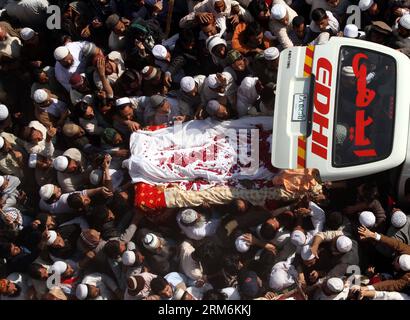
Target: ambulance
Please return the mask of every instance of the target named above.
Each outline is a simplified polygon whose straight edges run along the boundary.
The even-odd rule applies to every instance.
[[[285,169],[306,168],[318,168],[324,181],[335,181],[367,176],[395,168],[400,171],[397,189],[399,198],[410,192],[410,75],[410,59],[398,51],[372,42],[333,36],[328,43],[323,45],[290,48],[283,51],[280,56],[273,123],[272,152],[272,163],[274,167]]]

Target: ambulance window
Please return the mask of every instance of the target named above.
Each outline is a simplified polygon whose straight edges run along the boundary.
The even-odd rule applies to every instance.
[[[382,53],[357,47],[342,46],[339,53],[339,60],[337,86],[335,120],[332,158],[334,167],[344,167],[364,164],[382,160],[386,158],[391,154],[393,143],[394,124],[396,97],[396,66],[395,59]]]

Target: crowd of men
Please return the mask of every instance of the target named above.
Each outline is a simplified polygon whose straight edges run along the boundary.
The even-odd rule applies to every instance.
[[[255,206],[241,199],[222,205],[167,210],[161,222],[153,221],[150,215],[134,207],[134,188],[121,163],[130,156],[129,140],[132,133],[150,126],[172,126],[175,121],[201,120],[210,117],[220,121],[250,116],[273,116],[280,51],[294,46],[323,45],[332,37],[349,37],[379,43],[410,54],[410,1],[392,0],[166,0],[94,0],[88,1],[0,0],[0,300],[109,300],[192,300],[303,299],[336,300],[351,299],[410,300],[410,221],[405,208],[395,203],[392,196],[371,179],[323,184],[323,197],[302,196],[294,202],[277,202],[274,210]],[[362,27],[347,23],[349,5],[359,5]],[[284,175],[284,185],[309,184],[310,170],[304,176]],[[50,21],[47,7],[56,4],[62,12]]]

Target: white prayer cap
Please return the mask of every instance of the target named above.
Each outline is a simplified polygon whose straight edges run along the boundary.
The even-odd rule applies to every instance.
[[[218,88],[220,84],[217,78],[216,74],[212,74],[207,77],[206,81],[209,88],[214,89]]]
[[[48,239],[47,241],[47,245],[50,246],[54,243],[57,238],[57,233],[55,231],[51,230],[50,230],[48,231],[47,232]]]
[[[240,87],[240,88],[248,90],[249,90],[256,86],[255,85],[258,79],[259,78],[251,77],[245,77],[242,81]]]
[[[56,48],[54,52],[54,56],[55,60],[60,61],[62,60],[70,54],[68,53],[70,53],[68,48],[64,46],[59,46],[61,47]]]
[[[306,245],[302,248],[301,253],[301,257],[303,261],[309,261],[314,259],[315,257],[312,252],[309,245]]]
[[[118,107],[123,105],[130,104],[132,103],[130,98],[126,97],[122,97],[124,98],[120,98],[116,100],[115,105]]]
[[[183,77],[180,82],[180,86],[182,90],[183,91],[187,93],[191,92],[195,87],[195,82],[194,78],[193,78],[189,76],[185,76],[187,77]]]
[[[361,11],[365,11],[369,9],[374,3],[374,0],[360,0],[358,6],[359,4],[359,7]]]
[[[356,25],[352,24],[347,24],[345,27],[343,32],[344,36],[344,37],[353,38],[357,38],[359,35],[358,27]]]
[[[273,269],[270,275],[269,282],[269,287],[277,291],[285,289],[294,283],[294,282],[289,274],[284,270],[280,268],[273,268]]]
[[[36,168],[38,156],[37,154],[30,154],[29,159],[29,163],[28,161],[29,168],[33,169]]]
[[[278,20],[279,20],[283,19],[286,15],[287,12],[286,7],[284,4],[280,4],[281,3],[277,4],[276,3],[273,7],[272,5],[271,14],[271,18]]]
[[[408,30],[410,30],[410,14],[405,14],[400,18],[399,23],[402,27]]]
[[[9,115],[9,111],[6,105],[2,104],[0,104],[0,121],[6,120],[7,119]]]
[[[103,173],[101,169],[96,169],[92,171],[91,172],[89,176],[90,183],[95,186],[101,183],[103,175]]]
[[[4,138],[0,136],[0,149],[3,148],[4,144]]]
[[[158,248],[160,245],[160,241],[158,237],[155,234],[149,233],[144,237],[143,242],[143,244],[145,248],[154,250]]]
[[[158,44],[153,47],[152,52],[155,58],[156,58],[160,60],[165,60],[168,52],[166,48],[162,45],[161,45]]]
[[[278,58],[280,54],[278,49],[275,47],[270,47],[264,50],[264,57],[265,59],[270,61],[274,60]]]
[[[406,272],[410,271],[410,255],[406,254],[404,254],[399,257],[399,264],[401,269]]]
[[[342,75],[348,77],[355,77],[355,74],[352,66],[344,66],[342,69]]]
[[[345,236],[341,236],[337,239],[336,244],[337,250],[342,253],[346,253],[350,251],[352,248],[352,243],[351,239]]]
[[[135,264],[136,258],[135,253],[132,251],[128,251],[128,250],[124,252],[122,256],[122,261],[123,265],[127,266],[131,266]]]
[[[392,225],[396,228],[402,228],[407,222],[407,218],[406,214],[401,211],[396,211],[392,214],[391,221]]]
[[[25,41],[27,41],[33,38],[35,35],[36,34],[34,30],[30,28],[23,28],[20,32],[20,34],[21,38]]]
[[[306,241],[306,236],[303,231],[298,230],[296,230],[292,232],[291,237],[291,242],[296,246],[301,246],[305,245]]]
[[[218,36],[213,36],[207,40],[207,47],[210,53],[212,53],[213,48],[217,46],[217,45],[224,44],[222,45],[227,46],[227,42],[225,40]]]
[[[76,295],[77,299],[81,300],[85,300],[87,298],[88,294],[88,288],[86,284],[79,284],[76,289]]]
[[[44,90],[43,89],[39,89],[35,91],[33,97],[34,101],[39,104],[44,102],[47,101],[48,97],[48,93]]]
[[[45,201],[49,200],[52,196],[54,192],[54,185],[52,184],[46,184],[41,187],[39,191],[40,198]]]
[[[174,300],[181,300],[184,294],[185,294],[185,290],[184,290],[181,288],[177,288],[174,294],[173,299]]]
[[[227,296],[227,300],[241,300],[241,297],[239,292],[237,288],[232,287],[229,287],[221,289],[221,292],[225,293]]]
[[[53,160],[53,165],[54,169],[60,172],[64,172],[67,168],[69,163],[68,158],[64,156],[59,156]]]
[[[181,212],[181,222],[184,224],[190,224],[195,222],[198,218],[198,212],[192,209],[186,209]]]
[[[336,294],[337,294],[343,291],[344,287],[344,283],[342,279],[334,277],[327,280],[327,288],[332,292]]]
[[[0,178],[0,186],[2,186],[4,184],[5,180],[4,176],[1,175]]]
[[[218,101],[216,100],[210,100],[207,105],[206,108],[207,113],[212,116],[216,114],[220,107],[220,105]]]
[[[56,261],[51,267],[51,271],[55,273],[62,274],[67,270],[68,266],[66,262],[62,261]]]
[[[241,253],[243,253],[247,252],[250,248],[249,243],[247,242],[243,239],[243,235],[240,235],[235,241],[235,246],[237,251]]]
[[[372,212],[368,211],[362,211],[359,216],[359,223],[368,228],[369,228],[374,226],[376,222],[376,218]]]

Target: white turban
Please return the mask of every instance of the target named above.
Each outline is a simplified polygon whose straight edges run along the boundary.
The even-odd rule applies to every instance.
[[[68,53],[70,53],[68,48],[64,46],[59,46],[61,47],[56,48],[54,52],[54,56],[55,60],[60,61],[62,60],[70,54]]]
[[[408,30],[410,30],[410,14],[406,14],[404,15],[400,18],[399,23],[402,27]]]
[[[191,92],[195,87],[195,83],[196,85],[194,78],[187,76],[185,77],[183,77],[180,82],[180,86],[182,90],[183,91],[187,93]]]
[[[337,294],[343,291],[344,287],[344,283],[342,279],[334,277],[327,280],[327,288],[332,292],[336,294]]]
[[[38,156],[37,154],[30,154],[29,159],[29,163],[28,161],[29,168],[34,169],[36,168]]]
[[[195,210],[191,209],[186,209],[181,212],[181,222],[185,224],[190,224],[195,222],[198,218],[198,214]]]
[[[218,88],[220,84],[217,78],[216,74],[212,74],[207,77],[206,81],[209,88],[214,89]]]
[[[287,288],[295,283],[295,282],[291,276],[288,272],[281,268],[273,268],[269,279],[269,287],[276,291],[279,291]]]
[[[60,172],[64,172],[67,168],[69,163],[68,158],[64,156],[60,156],[55,159],[54,158],[53,165],[54,169]]]
[[[50,246],[54,243],[57,238],[57,233],[55,231],[51,230],[50,230],[48,231],[47,232],[48,239],[47,241],[47,245]]]
[[[2,186],[4,184],[5,180],[4,176],[0,176],[0,186]]]
[[[369,9],[374,3],[374,1],[372,0],[360,0],[358,6],[359,4],[359,7],[361,11],[365,11]]]
[[[128,251],[128,250],[124,252],[122,256],[122,261],[123,265],[128,266],[133,266],[136,260],[136,256],[134,252],[132,251]]]
[[[0,104],[0,121],[3,121],[7,119],[9,115],[9,111],[7,107],[7,106],[3,105],[5,104]]]
[[[155,58],[156,58],[160,60],[165,60],[167,56],[168,51],[167,50],[163,45],[158,45],[160,44],[153,46],[152,52]]]
[[[241,236],[239,236],[235,241],[235,246],[237,251],[241,253],[243,253],[247,252],[250,248],[249,243],[243,239],[243,235]]]
[[[49,200],[52,196],[54,192],[54,185],[52,184],[46,184],[41,187],[39,191],[40,198],[45,201]]]
[[[149,233],[144,237],[143,242],[143,244],[145,248],[153,250],[157,249],[160,245],[160,241],[158,237],[155,234]]]
[[[274,60],[278,58],[280,54],[278,49],[275,47],[270,47],[264,50],[264,57],[265,59],[270,61]]]
[[[347,24],[345,27],[343,32],[344,36],[344,37],[353,38],[357,38],[359,34],[358,27],[356,25],[352,24]]]
[[[60,261],[56,261],[51,267],[51,271],[55,273],[62,274],[67,270],[68,266],[66,262]]]
[[[337,250],[342,253],[346,253],[350,251],[352,248],[352,243],[351,239],[345,236],[341,236],[337,239],[336,244]]]
[[[77,299],[81,300],[85,300],[87,298],[88,294],[88,289],[87,285],[83,284],[79,284],[76,289],[76,295]]]
[[[344,66],[342,69],[342,75],[348,77],[355,77],[355,74],[352,66]]]
[[[33,29],[29,28],[23,28],[20,32],[20,34],[21,38],[25,41],[27,41],[31,39],[35,36],[35,31]]]
[[[218,36],[213,36],[207,40],[207,47],[210,53],[212,53],[213,48],[217,46],[218,45],[222,44],[226,47],[227,46],[227,42],[225,40]]]
[[[407,222],[407,216],[401,211],[396,211],[392,214],[391,221],[392,225],[396,228],[402,228]]]
[[[406,272],[410,271],[410,255],[406,254],[404,254],[399,257],[399,264],[401,269]]]
[[[44,90],[43,89],[39,89],[35,91],[33,97],[34,101],[39,104],[44,102],[47,101],[48,97],[48,93]]]
[[[4,144],[4,138],[0,136],[0,149],[3,148]]]
[[[210,100],[207,105],[206,108],[207,113],[212,116],[216,114],[220,107],[220,105],[218,101],[216,100]]]
[[[359,216],[359,220],[360,224],[368,228],[370,228],[374,226],[376,222],[376,218],[372,212],[368,211],[362,211]]]
[[[92,171],[91,172],[89,176],[90,183],[95,186],[101,183],[103,175],[103,173],[101,169],[96,169]]]
[[[283,4],[274,4],[276,5],[272,6],[271,13],[271,18],[278,20],[279,20],[283,19],[286,15],[287,11],[286,6]]]
[[[309,245],[306,245],[302,248],[301,253],[301,257],[303,261],[309,261],[314,259],[315,257],[312,252]]]
[[[296,230],[292,232],[291,237],[291,242],[296,246],[301,246],[305,245],[306,241],[306,236],[303,231],[298,230]]]
[[[118,107],[123,105],[130,104],[132,103],[130,98],[126,97],[122,97],[124,98],[120,98],[116,100],[115,105]]]

